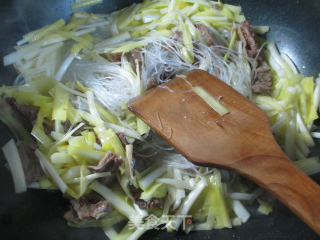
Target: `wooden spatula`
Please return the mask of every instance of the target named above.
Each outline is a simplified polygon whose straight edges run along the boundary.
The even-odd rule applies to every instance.
[[[294,165],[290,159],[282,151],[275,140],[271,132],[268,118],[264,112],[240,94],[218,79],[204,71],[195,70],[190,72],[184,78],[176,78],[148,91],[142,96],[131,100],[128,105],[129,108],[190,161],[196,164],[221,167],[233,170],[249,178],[268,190],[310,226],[315,231],[320,234],[320,186],[312,180]],[[198,86],[202,87],[222,104],[228,108],[230,112],[222,116],[215,111],[199,96],[193,92],[192,88]]]

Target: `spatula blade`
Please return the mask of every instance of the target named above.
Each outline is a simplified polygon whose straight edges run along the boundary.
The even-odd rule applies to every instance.
[[[134,99],[129,102],[128,107],[132,111],[187,158],[194,163],[203,164],[208,163],[208,159],[211,164],[226,167],[234,162],[251,156],[263,154],[271,151],[281,151],[278,146],[269,143],[275,141],[270,131],[269,121],[265,113],[243,96],[223,82],[206,72],[201,70],[195,70],[190,72],[183,78],[179,77],[148,91],[143,95]],[[208,105],[201,97],[194,93],[191,88],[201,86],[222,104],[229,109],[229,113],[223,116],[221,116]]]

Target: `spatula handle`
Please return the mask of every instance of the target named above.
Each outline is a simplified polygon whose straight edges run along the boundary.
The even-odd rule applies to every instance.
[[[251,179],[273,194],[285,205],[290,209],[306,223],[316,232],[320,235],[320,186],[294,165],[290,159],[284,154],[278,154],[278,156],[269,156],[267,155],[251,157],[233,164],[233,166],[237,171]]]

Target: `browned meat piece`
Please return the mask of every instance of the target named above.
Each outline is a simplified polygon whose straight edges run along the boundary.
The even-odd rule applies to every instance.
[[[116,179],[116,177],[113,173],[113,175],[104,177],[98,179],[99,182],[107,186],[112,186],[114,183]]]
[[[76,215],[79,220],[85,220],[90,218],[90,205],[86,204],[85,201],[79,200],[71,200],[72,209],[73,209]]]
[[[87,168],[92,171],[95,172],[113,172],[122,164],[123,160],[118,158],[117,157],[117,156],[110,151],[105,155],[105,156],[99,163],[97,166],[88,166]]]
[[[6,97],[6,101],[11,105],[13,109],[20,113],[24,118],[30,120],[28,121],[33,122],[36,120],[38,112],[39,109],[36,107],[28,105],[24,105],[17,103],[16,99],[12,97]]]
[[[195,26],[198,30],[200,33],[200,34],[207,44],[208,46],[212,46],[217,45],[216,40],[215,40],[213,35],[211,34],[209,30],[205,25],[201,24],[195,24]]]
[[[135,49],[130,52],[129,53],[130,56],[134,59],[138,60],[139,62],[140,63],[141,63],[143,59],[142,54],[140,50]]]
[[[66,121],[62,123],[62,125],[65,133],[66,132],[70,129],[70,128],[72,125],[70,121],[68,120],[66,120]]]
[[[84,197],[77,200],[71,200],[71,210],[66,213],[64,217],[68,220],[73,220],[77,219],[82,221],[91,219],[95,219],[97,220],[102,218],[109,214],[112,210],[112,207],[110,203],[106,200],[94,193],[91,193],[88,197]]]
[[[273,80],[273,76],[272,76],[270,67],[265,63],[267,62],[263,62],[256,70],[256,76],[253,83],[252,88],[253,92],[255,93],[259,93],[268,95],[270,94],[272,90]]]
[[[99,219],[106,216],[109,211],[110,211],[111,207],[110,203],[108,201],[104,200],[105,201],[99,201],[98,203],[90,205],[89,210],[90,215],[92,218]]]
[[[131,65],[132,69],[136,72],[136,60],[137,60],[140,71],[141,71],[142,62],[143,58],[142,54],[140,50],[135,49],[126,54],[127,58]]]
[[[130,184],[129,183],[128,188],[132,196],[135,200],[138,200],[139,199],[142,192],[143,191],[139,188],[136,188],[134,185]]]
[[[127,140],[125,135],[122,133],[117,133],[117,135],[119,138],[121,142],[124,147],[129,144]]]
[[[105,54],[108,60],[112,62],[119,62],[121,61],[122,53],[112,53],[110,52]]]
[[[163,71],[160,76],[160,79],[163,81],[167,81],[174,78],[175,76],[175,70],[171,71]]]
[[[256,42],[254,38],[254,34],[252,30],[251,26],[247,20],[245,20],[245,21],[241,23],[237,30],[239,36],[243,44],[244,51],[247,56],[253,58],[258,54],[259,50],[258,44]]]
[[[6,102],[10,105],[13,111],[14,111],[18,118],[22,120],[21,122],[28,131],[31,131],[33,127],[33,124],[37,118],[37,113],[38,115],[39,108],[32,106],[28,105],[24,105],[17,103],[16,99],[11,97],[8,97],[4,95],[1,97],[4,97]]]
[[[164,198],[153,198],[148,201],[142,200],[143,199],[138,199],[134,202],[142,209],[146,209],[155,207],[162,208],[163,208],[164,202]]]
[[[34,152],[37,147],[37,145],[32,138],[25,138],[22,133],[21,136],[19,130],[14,127],[9,129],[16,135],[17,141],[17,146],[22,163],[26,181],[28,185],[34,182],[38,182],[44,175],[42,170],[38,159],[35,155]],[[33,126],[33,122],[37,119],[38,108],[31,106],[24,105],[18,104],[14,98],[8,97],[4,94],[0,97],[3,104],[2,107],[8,108],[6,113],[11,115],[16,123],[13,123],[14,125],[21,124],[21,127],[31,131]]]
[[[158,84],[158,82],[156,78],[152,78],[148,83],[147,88],[147,90],[157,86]]]
[[[172,40],[180,43],[183,43],[183,35],[181,31],[176,31],[172,34],[171,38]]]
[[[256,75],[253,81],[252,85],[252,89],[254,93],[259,93],[268,95],[272,92],[273,79],[270,68],[263,60],[262,56],[259,56],[256,63],[260,65],[256,70]],[[259,47],[257,43],[254,38],[254,34],[252,30],[251,26],[247,20],[240,24],[237,30],[240,38],[243,44],[243,50],[246,55],[251,58],[256,58],[259,52]]]
[[[28,185],[34,182],[38,182],[39,180],[45,176],[43,172],[38,159],[35,155],[34,152],[37,147],[38,146],[34,143],[18,141],[17,144],[18,149],[21,159],[25,176],[26,181]]]
[[[18,112],[6,101],[7,95],[3,93],[3,94],[0,95],[0,109],[1,107],[0,121],[7,125],[7,126],[11,132],[14,136],[16,140],[19,140],[29,142],[34,142],[34,141],[33,137],[29,134],[32,128],[33,127],[31,122],[23,118],[19,112]]]
[[[43,126],[45,133],[49,136],[52,136],[50,135],[51,133],[51,132],[55,130],[54,122],[47,118],[44,118],[43,121]]]

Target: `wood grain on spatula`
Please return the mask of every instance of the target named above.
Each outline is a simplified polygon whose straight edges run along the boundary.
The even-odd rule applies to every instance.
[[[148,91],[144,95],[131,100],[128,105],[129,109],[144,121],[190,161],[196,164],[221,167],[231,169],[251,179],[272,193],[320,235],[320,187],[293,164],[291,160],[285,155],[276,142],[270,130],[269,120],[265,113],[247,99],[230,87],[218,79],[204,71],[195,70],[188,73],[185,78],[176,78]],[[230,110],[228,114],[221,116],[216,112],[200,97],[192,91],[192,87],[201,86]]]

